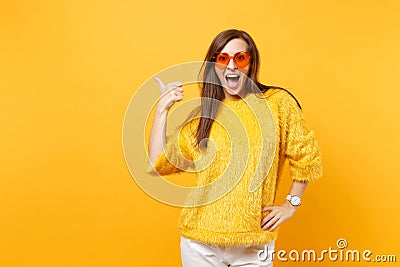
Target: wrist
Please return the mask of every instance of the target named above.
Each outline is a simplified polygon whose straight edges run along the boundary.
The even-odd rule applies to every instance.
[[[155,116],[163,118],[161,117],[167,117],[168,111],[169,110],[165,109],[156,108],[155,115]]]
[[[288,207],[290,207],[296,210],[298,207],[299,206],[295,206],[290,203],[290,201],[286,200],[284,200],[286,201],[282,204]]]

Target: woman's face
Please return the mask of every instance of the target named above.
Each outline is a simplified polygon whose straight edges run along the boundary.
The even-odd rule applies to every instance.
[[[244,86],[244,82],[246,77],[248,73],[250,64],[243,68],[238,68],[234,62],[232,57],[229,61],[228,65],[224,68],[218,68],[216,63],[215,66],[215,70],[218,77],[223,87],[225,95],[225,99],[233,99],[241,97],[243,98],[246,94]],[[248,46],[246,42],[242,39],[233,39],[229,41],[221,51],[221,53],[226,53],[232,56],[239,52],[248,52]]]

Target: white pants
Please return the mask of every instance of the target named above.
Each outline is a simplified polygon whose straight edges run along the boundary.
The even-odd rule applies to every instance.
[[[273,253],[275,241],[272,241],[263,245],[255,245],[250,247],[240,246],[222,246],[210,245],[181,236],[181,240],[180,244],[182,261],[183,267],[206,267],[210,266],[214,267],[239,266],[263,266],[272,267]]]

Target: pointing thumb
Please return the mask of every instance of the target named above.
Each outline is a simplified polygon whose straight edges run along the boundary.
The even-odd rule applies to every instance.
[[[153,78],[156,80],[159,85],[161,94],[163,94],[167,89],[167,88],[161,80],[161,79],[157,77]]]

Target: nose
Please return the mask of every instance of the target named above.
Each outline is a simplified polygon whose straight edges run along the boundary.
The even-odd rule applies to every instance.
[[[232,57],[229,61],[228,65],[227,66],[228,69],[233,69],[231,70],[237,69],[237,67],[234,62]]]

